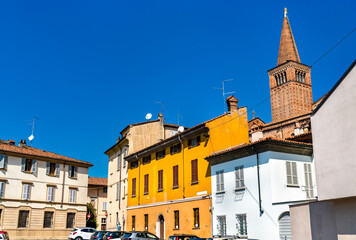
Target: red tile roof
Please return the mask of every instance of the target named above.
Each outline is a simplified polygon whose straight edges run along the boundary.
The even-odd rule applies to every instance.
[[[32,147],[28,146],[18,147],[20,146],[13,145],[6,143],[0,142],[0,151],[2,152],[9,153],[11,156],[11,153],[15,154],[19,154],[24,156],[27,157],[27,156],[36,158],[37,157],[41,157],[49,159],[66,161],[69,162],[85,165],[89,167],[93,166],[94,165],[89,162],[87,162],[72,158],[71,158],[51,152]]]
[[[88,185],[96,185],[107,186],[108,182],[108,179],[106,178],[92,177],[88,177]]]
[[[216,156],[239,149],[245,147],[257,144],[258,143],[270,141],[278,142],[293,143],[301,145],[309,146],[313,146],[313,144],[309,143],[298,142],[294,141],[280,139],[272,137],[268,137],[254,142],[248,143],[243,143],[239,145],[235,146],[222,150],[215,152],[206,157],[207,158],[213,157]]]

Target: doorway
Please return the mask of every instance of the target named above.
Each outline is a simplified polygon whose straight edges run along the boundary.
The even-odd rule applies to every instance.
[[[160,240],[164,240],[165,238],[165,222],[164,218],[162,214],[161,214],[158,216],[156,228],[156,233],[158,236]]]

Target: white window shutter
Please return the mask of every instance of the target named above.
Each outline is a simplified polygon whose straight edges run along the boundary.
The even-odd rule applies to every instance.
[[[221,182],[220,180],[221,184],[221,188],[220,186],[221,191],[224,191],[224,172],[222,171],[220,172],[221,178]]]
[[[291,162],[288,162],[287,160],[286,165],[286,172],[287,180],[287,184],[292,184],[292,175],[291,166]]]
[[[34,160],[33,158],[32,163],[32,173],[36,174],[37,172],[37,160]]]
[[[298,185],[298,181],[297,172],[296,162],[292,162],[292,170],[293,180],[293,184]]]
[[[0,182],[0,198],[3,198],[4,196],[4,189],[5,183],[4,182]]]
[[[46,174],[49,175],[50,171],[50,162],[46,162]]]
[[[26,159],[24,158],[22,158],[21,165],[21,171],[25,171],[25,169]]]
[[[26,194],[27,188],[26,190],[26,185],[23,185],[22,199],[25,200],[26,200]]]
[[[217,191],[216,189],[217,192],[221,191],[220,188],[220,175],[219,177],[220,173],[218,172],[216,172],[216,187]]]
[[[240,183],[241,187],[242,187],[246,186],[244,184],[244,171],[242,166],[239,170],[240,170]]]
[[[56,167],[55,174],[57,176],[59,176],[59,165],[60,167],[59,163],[56,163]]]

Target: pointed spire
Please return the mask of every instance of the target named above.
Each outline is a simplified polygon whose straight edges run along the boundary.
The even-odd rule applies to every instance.
[[[281,35],[280,42],[277,66],[284,63],[288,60],[292,60],[298,62],[300,62],[300,58],[298,52],[293,35],[287,15],[287,10],[285,7],[284,12],[284,17]]]

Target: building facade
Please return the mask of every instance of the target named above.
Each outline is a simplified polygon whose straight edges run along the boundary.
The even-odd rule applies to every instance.
[[[306,204],[291,205],[291,215],[293,240],[304,239],[322,240],[340,239],[338,240],[356,239],[356,190],[355,175],[356,169],[354,149],[356,145],[356,128],[355,124],[356,116],[356,59],[349,68],[325,97],[318,107],[313,112],[311,119],[313,130],[313,140],[316,172],[316,176],[318,191],[318,202]]]
[[[96,210],[97,218],[97,225],[98,223],[97,229],[100,230],[106,230],[107,214],[107,178],[89,177],[88,180],[88,195],[87,202],[92,204]]]
[[[140,150],[146,147],[154,144],[166,138],[171,136],[171,134],[176,133],[179,126],[172,124],[164,123],[163,115],[159,114],[158,119],[156,120],[139,123],[128,125],[125,129],[121,131],[120,136],[115,144],[104,153],[109,157],[108,166],[108,190],[107,221],[107,230],[115,230],[119,229],[123,230],[127,230],[127,218],[126,220],[127,213],[126,208],[127,204],[128,174],[128,169],[126,161],[123,160],[127,155]]]
[[[175,135],[158,143],[129,155],[124,159],[129,162],[128,179],[128,205],[127,210],[128,230],[148,231],[154,233],[163,240],[176,233],[195,234],[200,237],[211,237],[211,217],[212,211],[211,194],[210,165],[204,158],[213,152],[242,143],[248,143],[248,134],[247,113],[245,107],[237,108],[237,98],[232,96],[227,99],[229,108],[229,112],[211,120],[205,122]]]
[[[73,228],[85,226],[86,222],[86,208],[88,177],[88,170],[92,165],[91,163],[78,160],[28,146],[22,140],[17,147],[14,141],[8,141],[0,140],[0,223],[2,229],[8,231],[11,239],[66,239]]]
[[[308,143],[302,143],[270,138],[238,146],[214,153],[206,158],[211,164],[212,195],[213,209],[213,235],[222,236],[231,235],[238,236],[242,238],[267,240],[276,239],[291,240],[291,231],[289,215],[289,204],[314,200],[316,195],[314,166],[312,156],[312,145]]]

